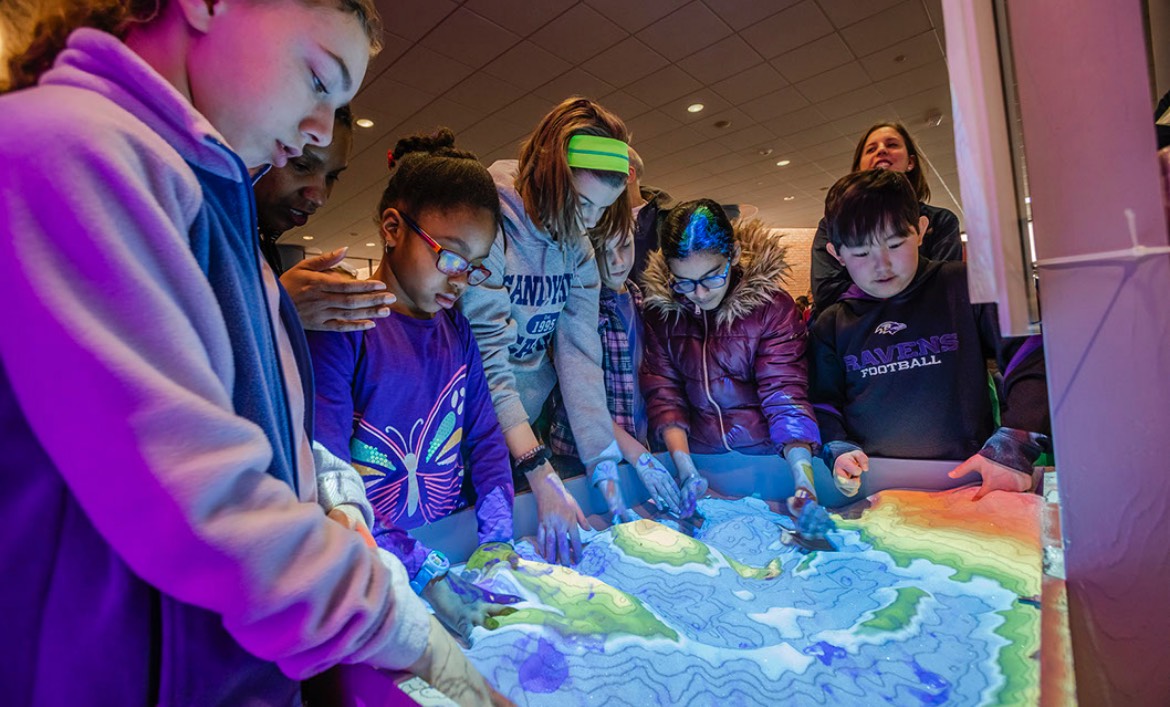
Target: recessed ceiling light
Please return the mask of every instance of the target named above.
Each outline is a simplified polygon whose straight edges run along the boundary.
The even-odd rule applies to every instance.
[[[781,160],[777,162],[777,166],[781,167],[788,166],[791,162],[790,160],[784,159],[786,160]]]
[[[374,122],[367,118],[360,118],[355,120],[355,124],[359,127],[364,128],[370,128],[374,126]]]
[[[907,57],[905,54],[898,54],[893,59],[894,63],[902,63],[906,61]]]
[[[700,103],[695,103],[687,106],[687,111],[691,113],[696,113],[701,112],[705,108],[704,104]]]
[[[762,156],[767,156],[773,154],[773,148],[763,148],[758,151],[758,154]]]
[[[712,126],[718,129],[725,129],[731,125],[731,121],[727,120],[718,120]]]
[[[308,235],[301,237],[304,239],[302,240],[310,241],[314,239],[314,237],[309,235]]]
[[[785,201],[791,201],[795,199],[797,197],[793,196],[787,196],[782,199]]]
[[[376,247],[376,243],[372,242],[369,242],[365,244],[367,247]]]

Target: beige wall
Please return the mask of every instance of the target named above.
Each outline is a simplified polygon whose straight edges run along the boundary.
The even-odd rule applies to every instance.
[[[787,248],[786,258],[792,270],[787,289],[789,293],[795,298],[801,295],[809,295],[810,283],[810,268],[811,248],[816,229],[804,228],[774,228],[773,232]]]

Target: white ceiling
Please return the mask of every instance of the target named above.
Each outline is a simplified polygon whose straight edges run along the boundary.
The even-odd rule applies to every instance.
[[[848,171],[855,144],[864,128],[880,120],[900,120],[908,126],[930,163],[932,202],[961,215],[941,22],[941,0],[447,0],[377,0],[386,25],[385,50],[371,63],[364,86],[354,101],[355,116],[374,120],[374,128],[356,129],[353,159],[328,204],[306,227],[286,233],[281,242],[326,249],[349,245],[351,256],[378,258],[373,217],[386,179],[386,152],[400,136],[445,125],[456,132],[459,145],[478,154],[485,163],[516,156],[519,142],[548,109],[571,94],[594,98],[626,120],[647,169],[644,183],[664,188],[677,198],[712,197],[722,202],[758,205],[760,218],[777,227],[814,227],[823,212],[824,190]],[[942,126],[927,125],[932,111],[943,114]],[[686,106],[703,102],[705,110],[691,115]]]

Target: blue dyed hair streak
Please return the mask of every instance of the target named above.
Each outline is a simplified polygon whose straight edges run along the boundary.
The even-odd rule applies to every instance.
[[[682,203],[670,210],[658,223],[658,233],[661,250],[667,259],[683,259],[696,252],[711,252],[730,257],[735,249],[734,227],[722,207],[711,199],[699,199]]]

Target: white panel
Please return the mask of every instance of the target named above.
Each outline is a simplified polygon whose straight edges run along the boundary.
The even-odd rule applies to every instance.
[[[457,61],[478,68],[509,49],[520,40],[520,36],[501,27],[497,24],[465,8],[461,8],[448,17],[423,40],[423,45]]]
[[[579,63],[594,56],[628,36],[625,30],[585,4],[579,4],[558,17],[532,36],[532,41],[556,55],[574,64]]]
[[[762,57],[737,35],[732,35],[680,61],[679,66],[692,76],[708,86],[720,80],[731,76],[757,65],[762,61]]]
[[[696,0],[638,32],[636,36],[656,51],[672,61],[677,61],[731,34],[732,30],[699,0]]]
[[[933,28],[920,0],[907,0],[900,4],[872,16],[856,24],[841,30],[841,34],[849,46],[857,56],[864,56],[886,48],[897,46],[901,42]]]
[[[583,67],[592,74],[618,87],[624,87],[668,65],[668,61],[636,38],[630,37],[584,63]]]
[[[770,59],[831,33],[833,28],[828,19],[812,0],[806,0],[801,3],[774,15],[741,31],[741,36],[766,58]]]
[[[532,90],[568,70],[571,65],[527,40],[515,46],[506,53],[486,66],[484,72],[497,78],[503,79],[521,88]]]
[[[839,35],[835,33],[821,38],[773,59],[771,63],[789,82],[795,84],[851,61],[853,56]]]

